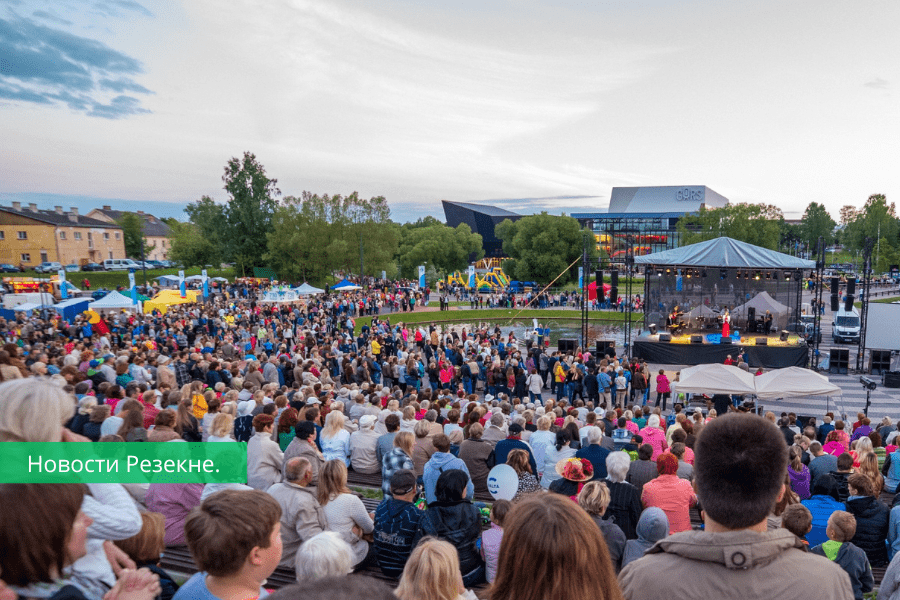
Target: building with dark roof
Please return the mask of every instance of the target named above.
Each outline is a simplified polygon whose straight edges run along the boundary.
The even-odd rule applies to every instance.
[[[712,209],[728,206],[728,199],[705,186],[651,186],[647,187],[614,187],[610,197],[610,204],[607,212],[584,213],[572,213],[572,217],[576,218],[582,226],[592,230],[600,246],[614,261],[622,260],[630,247],[637,256],[679,247],[678,221],[686,215],[696,213],[703,207]]]
[[[143,220],[142,230],[148,245],[153,248],[145,255],[145,260],[165,260],[171,245],[169,238],[171,234],[171,229],[167,224],[156,217],[138,210],[136,214]],[[117,223],[126,213],[125,211],[113,210],[110,206],[106,205],[99,209],[93,209],[87,216],[109,223]]]
[[[473,232],[482,235],[485,258],[505,256],[502,249],[502,241],[495,236],[495,226],[507,218],[514,222],[523,216],[498,207],[492,206],[442,200],[443,207],[448,227],[456,227],[462,223],[469,225]]]
[[[83,264],[117,258],[125,258],[124,242],[122,229],[115,224],[80,215],[78,209],[73,207],[67,212],[60,205],[51,210],[38,209],[34,202],[24,208],[20,202],[13,202],[11,207],[0,206],[0,262],[28,268],[36,266],[43,262],[59,262],[63,264]]]

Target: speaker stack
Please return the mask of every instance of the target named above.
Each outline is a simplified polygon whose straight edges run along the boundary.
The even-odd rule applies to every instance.
[[[618,298],[618,278],[619,274],[618,270],[610,270],[610,282],[611,288],[609,298],[611,303],[615,303]]]
[[[839,279],[836,277],[831,277],[831,290],[830,307],[832,312],[836,312],[840,309],[839,298]]]
[[[845,311],[849,312],[852,311],[855,298],[856,279],[852,278],[848,279],[847,286],[847,293],[845,297],[844,307]]]

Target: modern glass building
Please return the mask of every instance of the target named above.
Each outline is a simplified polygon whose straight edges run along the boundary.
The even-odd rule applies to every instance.
[[[572,217],[576,218],[583,227],[587,227],[595,234],[599,247],[606,252],[612,261],[623,260],[628,248],[632,249],[635,256],[645,255],[678,247],[680,242],[677,227],[678,222],[684,215],[698,212],[701,207],[718,208],[728,205],[728,199],[705,186],[657,186],[653,187],[617,187],[612,190],[608,212],[602,213],[573,213]]]

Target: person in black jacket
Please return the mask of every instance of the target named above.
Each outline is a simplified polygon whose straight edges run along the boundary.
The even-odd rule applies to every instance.
[[[882,567],[888,565],[888,557],[885,543],[889,527],[890,509],[874,497],[874,491],[872,482],[868,477],[860,473],[855,473],[848,478],[849,498],[845,504],[848,512],[856,518],[856,532],[850,541],[864,551],[872,567]]]
[[[433,536],[453,544],[459,554],[460,568],[464,584],[468,588],[485,582],[485,566],[476,544],[481,534],[481,513],[471,502],[465,498],[468,476],[463,470],[451,469],[443,472],[439,477],[435,486],[435,494],[437,501],[429,505],[420,522],[413,543],[414,548],[425,536]]]

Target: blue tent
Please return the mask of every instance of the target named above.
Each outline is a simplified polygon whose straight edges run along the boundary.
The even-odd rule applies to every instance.
[[[91,301],[91,298],[72,298],[51,306],[55,310],[62,316],[62,318],[70,323],[74,322],[75,317],[79,314],[87,310]]]
[[[336,289],[345,287],[350,286],[354,286],[355,284],[345,278],[341,281],[332,287],[331,289]]]

